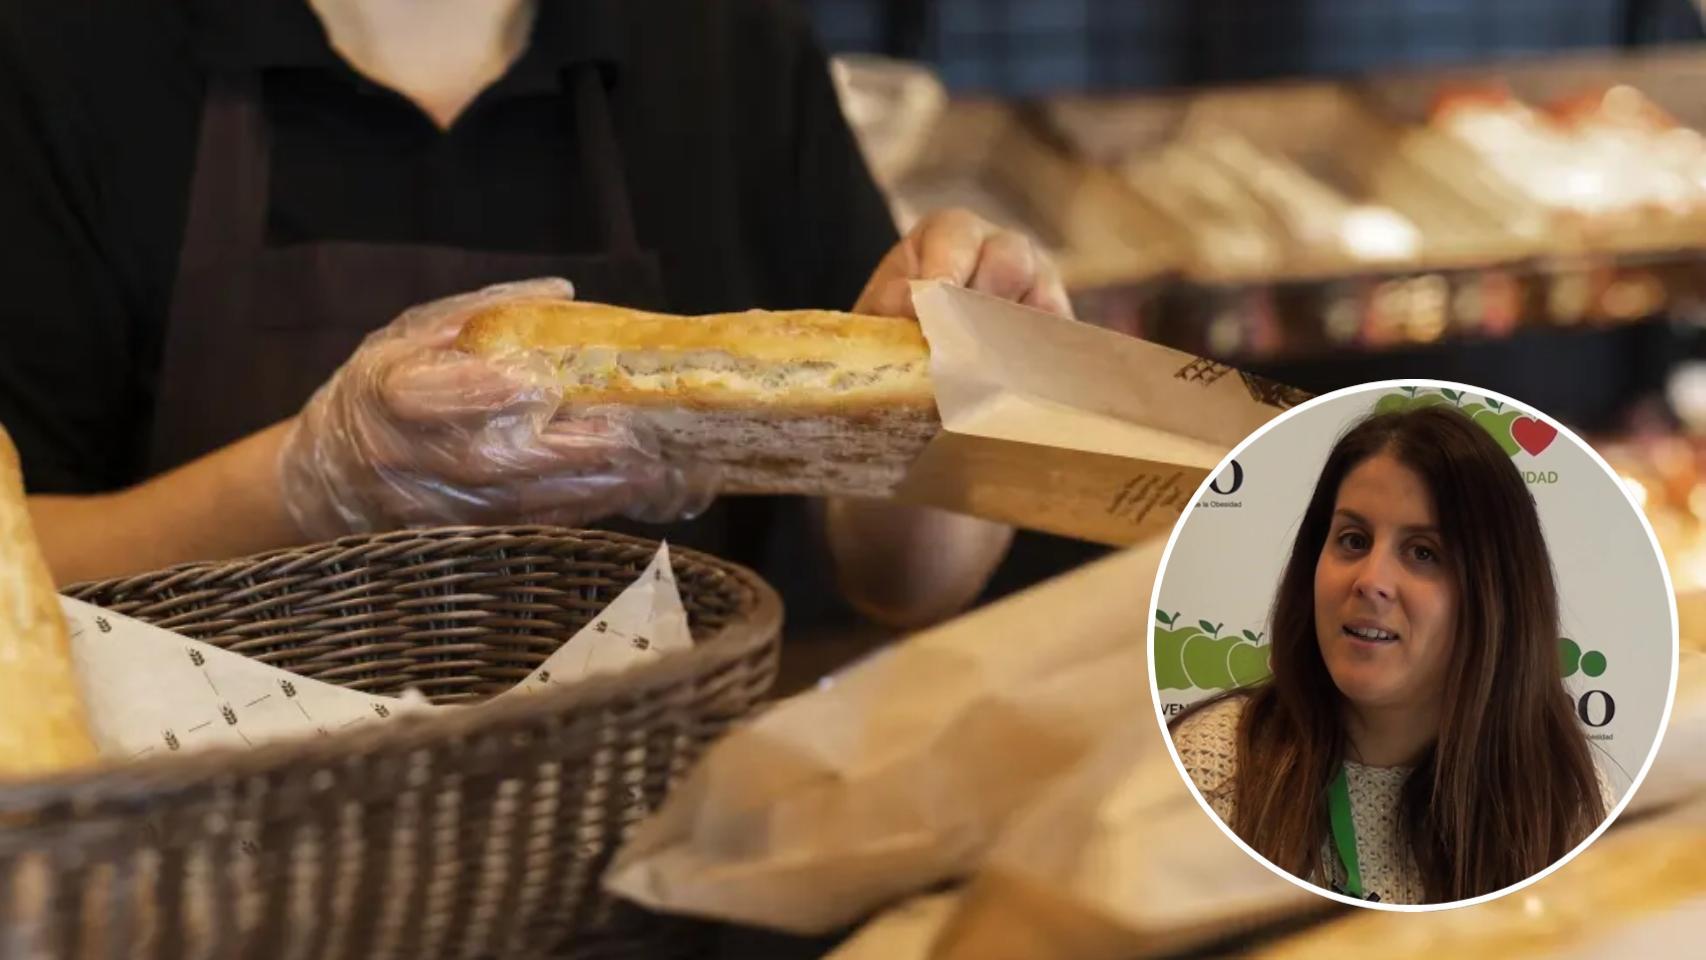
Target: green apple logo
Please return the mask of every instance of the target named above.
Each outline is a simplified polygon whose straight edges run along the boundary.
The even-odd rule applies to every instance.
[[[1462,392],[1442,389],[1439,393],[1420,393],[1417,387],[1403,387],[1401,392],[1384,396],[1377,401],[1374,408],[1375,413],[1397,412],[1448,403],[1455,406],[1490,435],[1509,456],[1514,456],[1522,448],[1513,433],[1513,423],[1523,415],[1521,411],[1509,407],[1497,400],[1487,399],[1483,402],[1463,403],[1465,396]]]
[[[1576,642],[1566,637],[1560,639],[1560,652],[1562,673],[1565,678],[1571,677],[1579,671],[1587,676],[1596,678],[1602,675],[1608,667],[1608,660],[1602,652],[1595,650],[1583,651]]]
[[[1162,690],[1225,690],[1258,682],[1270,675],[1269,660],[1270,647],[1263,639],[1263,634],[1245,630],[1237,634],[1221,635],[1224,624],[1200,619],[1195,625],[1179,626],[1180,614],[1157,610],[1155,636],[1155,681]]]
[[[1414,387],[1402,387],[1400,393],[1385,395],[1376,402],[1374,409],[1375,413],[1380,414],[1401,412],[1410,409],[1416,400],[1418,388]]]
[[[1244,640],[1234,643],[1228,655],[1228,666],[1234,685],[1242,687],[1258,682],[1271,675],[1269,656],[1270,650],[1269,645],[1263,642],[1263,634],[1245,630],[1241,632]]]
[[[1157,626],[1154,633],[1155,655],[1155,681],[1161,689],[1188,689],[1191,684],[1183,663],[1183,648],[1185,641],[1196,633],[1196,627],[1175,628],[1179,613],[1171,614],[1158,610],[1156,614]]]
[[[1507,408],[1499,401],[1487,399],[1484,406],[1480,404],[1471,404],[1463,409],[1475,423],[1488,432],[1504,451],[1510,456],[1514,456],[1521,448],[1512,431],[1512,423],[1522,415],[1521,411],[1511,408]]]
[[[1451,391],[1443,391],[1439,393],[1422,393],[1418,387],[1402,387],[1400,393],[1387,395],[1377,401],[1374,408],[1376,413],[1397,412],[1451,403],[1460,405],[1462,394]]]

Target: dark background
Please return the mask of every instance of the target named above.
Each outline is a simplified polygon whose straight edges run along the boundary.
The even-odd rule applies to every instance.
[[[1308,76],[1333,76],[1392,68],[1482,61],[1529,54],[1701,40],[1701,16],[1689,0],[794,0],[807,8],[830,51],[883,53],[932,63],[952,91],[1018,97],[1088,91],[1105,92]]]

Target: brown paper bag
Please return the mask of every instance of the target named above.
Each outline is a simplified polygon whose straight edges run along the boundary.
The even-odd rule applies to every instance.
[[[1255,863],[1213,826],[1179,781],[1162,776],[1175,770],[1153,730],[1119,734],[1076,773],[1011,821],[921,960],[1115,960],[1177,952],[1260,927],[1277,918],[1330,906]],[[1344,932],[1301,937],[1280,956],[1352,956],[1384,949],[1389,935],[1416,946],[1416,956],[1459,955],[1459,948],[1474,945],[1485,956],[1505,956],[1522,943],[1551,958],[1612,954],[1575,948],[1618,942],[1599,929],[1601,922],[1628,924],[1620,938],[1639,935],[1654,946],[1680,947],[1673,933],[1685,921],[1706,922],[1706,806],[1706,748],[1706,655],[1690,650],[1681,659],[1676,700],[1659,754],[1623,816],[1672,809],[1654,821],[1632,820],[1627,830],[1613,830],[1581,856],[1502,907],[1346,923]],[[1640,894],[1642,869],[1651,869],[1651,893]],[[1688,854],[1662,849],[1673,842]],[[1663,955],[1642,949],[1624,955]]]
[[[1075,772],[1012,819],[966,888],[908,902],[869,923],[828,960],[1111,960],[1185,951],[1254,929],[1285,914],[1331,907],[1254,863],[1211,825],[1177,779],[1161,777],[1158,730],[1121,730]],[[1672,722],[1658,758],[1625,813],[1664,811],[1617,827],[1573,861],[1528,889],[1491,904],[1439,913],[1394,915],[1357,912],[1306,933],[1265,946],[1277,958],[1389,956],[1538,957],[1573,960],[1612,956],[1670,956],[1695,943],[1691,926],[1706,922],[1706,764],[1700,763],[1706,656],[1685,650]]]
[[[1075,765],[1111,727],[1155,724],[1146,673],[1145,610],[1163,545],[1159,541],[1112,556],[896,645],[809,693],[779,704],[719,742],[663,807],[620,852],[605,879],[610,890],[656,909],[704,915],[809,934],[836,930],[906,896],[970,872],[1010,814]]]
[[[1115,545],[1127,545],[1169,532],[1196,488],[1226,453],[1254,430],[1309,395],[1182,352],[938,282],[915,282],[912,297],[931,351],[931,373],[943,429],[912,466],[895,493],[899,499],[951,509],[1038,530]]]
[[[1115,960],[1173,953],[1216,941],[1288,915],[1321,909],[1326,902],[1261,866],[1231,841],[1188,791],[1165,745],[1157,723],[1115,730],[1092,757],[1012,820],[969,885],[963,902],[929,955],[935,960]]]
[[[1644,812],[1691,800],[1706,793],[1706,652],[1695,649],[1685,649],[1680,652],[1674,702],[1657,753],[1649,770],[1624,811],[1625,815]]]
[[[916,897],[886,911],[868,923],[822,960],[928,960],[934,944],[963,901],[962,890]]]
[[[1189,950],[1251,929],[1282,916],[1324,909],[1328,904],[1260,866],[1226,837],[1186,789],[1155,725],[1133,725],[1111,730],[1096,752],[1011,819],[969,884],[952,898],[936,897],[901,905],[868,924],[830,960],[1128,960]]]

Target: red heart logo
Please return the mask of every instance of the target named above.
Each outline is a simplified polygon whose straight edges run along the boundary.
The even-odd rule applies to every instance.
[[[1538,455],[1552,443],[1557,434],[1557,429],[1549,424],[1534,418],[1526,417],[1519,417],[1512,422],[1510,429],[1513,439],[1526,451],[1531,455]]]

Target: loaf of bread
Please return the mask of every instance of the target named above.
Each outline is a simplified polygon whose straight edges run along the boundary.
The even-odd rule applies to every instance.
[[[764,311],[696,316],[656,314],[602,304],[540,299],[505,302],[471,317],[456,343],[461,350],[489,356],[527,352],[542,354],[564,395],[563,417],[594,407],[625,407],[658,437],[665,458],[721,465],[726,492],[877,496],[888,492],[940,427],[929,377],[928,348],[916,321],[824,311]]]
[[[0,778],[43,774],[92,762],[96,755],[70,657],[70,644],[53,581],[36,541],[25,502],[21,472],[15,451],[4,431],[0,429]]]

